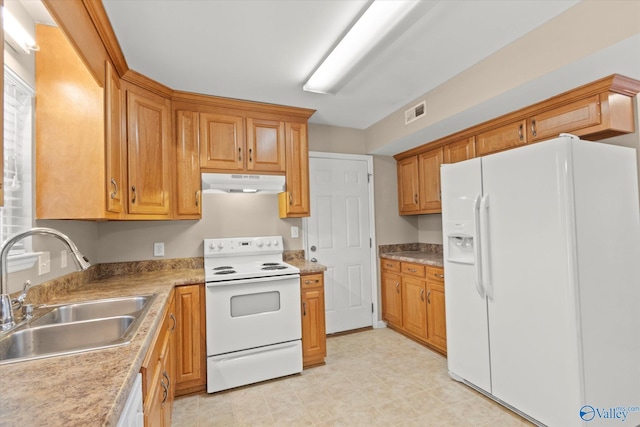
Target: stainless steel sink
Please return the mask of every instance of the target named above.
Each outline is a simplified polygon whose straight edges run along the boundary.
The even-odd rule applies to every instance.
[[[69,354],[123,345],[129,343],[135,334],[155,295],[140,296],[99,300],[55,306],[46,308],[43,314],[0,336],[0,364]]]
[[[131,315],[143,309],[153,295],[145,295],[139,296],[98,300],[69,304],[55,307],[55,308],[37,319],[32,320],[30,324],[34,326],[74,322],[109,317],[127,315]]]

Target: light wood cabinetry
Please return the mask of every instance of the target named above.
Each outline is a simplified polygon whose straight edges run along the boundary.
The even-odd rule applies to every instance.
[[[303,368],[305,368],[325,363],[326,351],[326,333],[323,272],[315,274],[307,274],[301,275],[301,293],[302,335]]]
[[[124,214],[124,208],[123,194],[126,195],[125,169],[126,161],[126,147],[123,123],[124,123],[123,110],[123,92],[121,86],[121,80],[108,60],[105,65],[105,132],[106,192],[106,210],[116,214]]]
[[[443,148],[439,147],[433,150],[429,150],[414,156],[409,157],[399,160],[397,164],[398,184],[398,192],[399,208],[400,214],[425,214],[440,211],[441,207],[440,194],[440,166],[443,161]]]
[[[176,208],[175,217],[183,219],[201,219],[201,178],[199,150],[199,116],[197,112],[189,111],[176,111],[176,144],[175,180]]]
[[[526,133],[526,120],[520,120],[477,134],[476,137],[476,149],[478,156],[481,156],[527,144]]]
[[[253,172],[285,172],[285,123],[281,121],[251,118],[246,118],[248,158],[247,156],[247,170]]]
[[[172,156],[171,147],[170,100],[162,97],[142,88],[128,83],[126,90],[127,108],[128,195],[128,215],[160,215],[169,217],[170,211]]]
[[[385,259],[381,259],[382,293],[382,318],[387,322],[389,327],[410,337],[446,355],[446,326],[444,306],[444,286],[442,268],[407,262],[403,262]]]
[[[415,183],[415,168],[412,164],[416,157],[425,156],[429,158],[421,167],[426,170],[435,165],[434,150],[443,147],[443,163],[451,163],[489,154],[556,137],[562,133],[570,133],[587,140],[597,140],[634,132],[633,98],[640,90],[640,81],[617,75],[612,75],[516,111],[396,155],[398,175],[398,206],[401,215],[406,215],[442,212],[438,201],[430,199],[429,193],[434,197],[439,186],[439,173],[429,178],[420,175],[418,179],[419,185]],[[422,202],[422,191],[427,193],[424,198]]]
[[[176,395],[181,395],[204,391],[206,387],[206,346],[205,323],[205,289],[204,284],[176,286],[175,290],[175,313],[178,325],[175,333],[176,341],[176,372],[175,377]]]
[[[280,218],[306,217],[310,216],[309,171],[308,142],[308,136],[307,125],[304,123],[286,123],[285,128],[286,160],[286,187],[285,192],[279,194],[279,214]]]
[[[174,332],[177,326],[174,303],[174,296],[173,291],[163,317],[161,325],[143,362],[141,369],[142,377],[144,422],[146,427],[170,426],[173,400],[175,391],[175,353]]]

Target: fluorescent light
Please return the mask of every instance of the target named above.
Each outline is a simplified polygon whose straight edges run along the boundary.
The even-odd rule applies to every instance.
[[[35,41],[29,33],[24,29],[13,15],[9,11],[6,7],[2,7],[3,21],[3,28],[5,32],[9,37],[7,40],[13,47],[23,51],[24,53],[28,53],[33,50],[38,50]]]
[[[385,0],[375,0],[368,8],[316,70],[302,88],[306,91],[321,93],[331,93],[332,89],[346,73],[376,45],[380,42],[393,27],[399,23],[419,1]]]

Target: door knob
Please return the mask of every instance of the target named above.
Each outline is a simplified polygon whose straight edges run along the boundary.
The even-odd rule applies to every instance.
[[[311,246],[310,249],[313,253],[314,252],[316,251],[316,246]]]
[[[315,258],[311,258],[311,260],[309,261],[316,263],[317,263],[317,259]]]

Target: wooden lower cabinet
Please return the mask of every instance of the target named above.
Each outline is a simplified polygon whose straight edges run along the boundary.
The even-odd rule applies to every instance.
[[[176,370],[175,379],[177,396],[198,392],[206,390],[207,369],[206,362],[205,308],[205,284],[181,285],[175,288],[175,312],[177,320],[176,337]]]
[[[301,275],[301,299],[302,333],[303,368],[324,364],[326,355],[326,333],[323,272],[314,274]]]
[[[382,293],[382,317],[387,323],[389,327],[410,337],[446,355],[446,328],[444,296],[443,268],[427,266],[420,264],[381,259]]]
[[[175,391],[175,332],[177,325],[174,296],[173,291],[164,314],[161,325],[145,358],[141,367],[143,390],[143,401],[144,423],[146,427],[170,426],[173,400]]]

